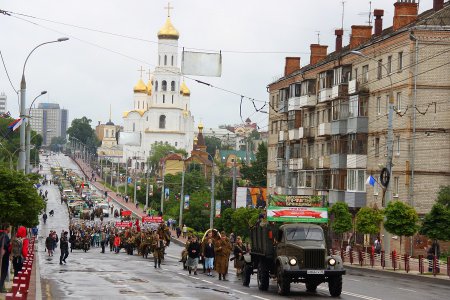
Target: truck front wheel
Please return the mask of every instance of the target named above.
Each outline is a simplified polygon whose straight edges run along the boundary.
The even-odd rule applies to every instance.
[[[246,263],[243,268],[242,276],[242,280],[243,286],[247,286],[248,287],[250,282],[252,270],[252,265]]]
[[[318,284],[317,282],[313,281],[307,281],[305,282],[306,290],[309,292],[316,292]]]
[[[341,295],[342,289],[342,276],[336,276],[334,277],[330,277],[328,281],[329,291],[332,297],[337,297]]]
[[[258,265],[258,274],[257,272],[258,288],[262,291],[267,291],[269,286],[269,271],[264,261],[260,261]]]
[[[277,280],[278,294],[284,296],[288,295],[290,292],[290,283],[289,279],[285,278],[283,273],[283,269],[281,265],[278,265],[277,268]]]

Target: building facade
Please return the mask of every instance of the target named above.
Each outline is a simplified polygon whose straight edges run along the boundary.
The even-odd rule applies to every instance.
[[[192,149],[194,136],[194,119],[190,111],[190,91],[186,85],[181,79],[181,73],[178,64],[178,44],[179,34],[168,17],[165,24],[158,33],[158,63],[153,75],[146,86],[141,77],[134,88],[133,110],[123,112],[124,132],[137,132],[141,134],[141,146],[124,146],[124,157],[134,157],[136,162],[133,167],[144,170],[146,161],[151,154],[152,146],[156,144],[168,144],[188,152]]]
[[[5,93],[3,92],[1,93],[0,94],[0,114],[4,114],[8,111],[7,108],[7,97]]]
[[[97,148],[97,153],[98,157],[111,159],[115,162],[124,162],[122,158],[123,158],[123,146],[117,144],[117,138],[116,134],[121,130],[121,126],[116,125],[112,122],[110,117],[109,121],[104,124],[98,124],[95,129],[96,135],[100,142],[101,140],[101,146]]]
[[[66,138],[66,133],[68,126],[68,110],[60,108],[59,104],[55,103],[39,103],[38,108],[31,108],[30,122],[31,128],[43,137],[43,145],[48,147],[51,143],[52,138],[57,137],[61,137]]]
[[[427,213],[434,203],[439,186],[450,184],[450,64],[450,3],[438,0],[433,2],[433,7],[419,15],[416,1],[399,0],[394,5],[393,27],[382,29],[383,10],[374,10],[375,26],[352,26],[350,44],[344,47],[342,43],[343,29],[336,30],[336,46],[334,52],[328,54],[326,45],[311,44],[310,64],[300,68],[300,57],[286,57],[284,77],[268,85],[270,106],[269,122],[268,169],[268,185],[269,193],[301,195],[319,195],[331,204],[341,201],[347,203],[354,210],[366,206],[384,207],[385,203],[384,191],[379,183],[381,169],[387,165],[388,119],[390,96],[394,103],[393,126],[393,166],[389,186],[392,193],[392,200],[400,200],[410,204],[421,214]],[[378,181],[374,187],[365,184],[370,174]]]

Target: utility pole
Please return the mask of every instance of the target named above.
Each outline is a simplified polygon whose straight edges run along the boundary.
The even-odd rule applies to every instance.
[[[111,161],[111,165],[110,178],[111,176],[110,180],[111,188],[113,187],[113,176],[114,164],[112,159]]]
[[[117,166],[116,181],[116,193],[117,195],[119,191],[118,188],[120,180],[119,173],[120,158],[118,158]]]
[[[127,195],[128,181],[128,162],[127,153],[125,150],[125,196]]]
[[[165,186],[164,188],[165,180],[165,171],[166,163],[164,160],[163,164],[162,177],[162,184],[161,197],[161,201],[160,210],[162,214],[163,212],[164,203],[165,195]]]
[[[236,159],[233,159],[233,173],[232,190],[232,200],[231,207],[232,209],[236,209],[236,178],[237,174],[236,165]]]
[[[26,140],[25,147],[26,151],[25,153],[26,157],[25,162],[25,174],[29,174],[30,172],[30,158],[31,132],[31,125],[28,123],[30,122],[27,122],[21,126],[26,126]],[[28,119],[26,120],[28,121]]]
[[[136,205],[137,201],[137,181],[136,174],[136,170],[135,168],[134,174],[133,178],[134,176],[134,202]]]
[[[20,141],[19,162],[18,167],[19,171],[21,171],[25,173],[26,169],[26,152],[26,121],[25,117],[26,111],[25,112],[26,92],[26,83],[24,74],[22,74],[22,77],[20,87],[20,119],[21,117],[23,123],[20,127]]]
[[[150,177],[149,170],[150,169],[148,166],[146,174],[146,197],[145,201],[146,200],[145,208],[146,210],[148,209],[148,205],[149,189],[149,175]]]
[[[210,222],[210,229],[213,229],[214,217],[215,210],[214,193],[214,186],[215,174],[214,170],[215,166],[214,159],[212,156],[212,165],[211,184],[211,197]]]
[[[177,225],[181,228],[183,225],[182,226],[183,219],[184,201],[184,182],[185,174],[184,161],[183,163],[182,178],[180,196],[180,202],[179,219],[179,225]]]
[[[284,166],[285,174],[284,182],[285,186],[285,194],[288,195],[289,195],[289,168],[290,152],[290,148],[288,143],[285,144],[286,149],[285,150],[285,162]]]

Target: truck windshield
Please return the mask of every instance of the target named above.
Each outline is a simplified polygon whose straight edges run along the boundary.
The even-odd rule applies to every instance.
[[[311,240],[318,241],[322,241],[323,239],[323,233],[321,229],[315,228],[288,228],[286,231],[286,240],[291,241]]]

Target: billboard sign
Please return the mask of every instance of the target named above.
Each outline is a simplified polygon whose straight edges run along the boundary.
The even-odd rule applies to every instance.
[[[238,187],[236,193],[236,208],[242,207],[253,208],[266,208],[267,204],[267,189],[259,187]]]
[[[295,222],[318,223],[328,223],[328,208],[320,206],[316,199],[310,196],[297,196],[275,195],[270,195],[269,200],[269,205],[267,208],[267,221],[284,222]]]

